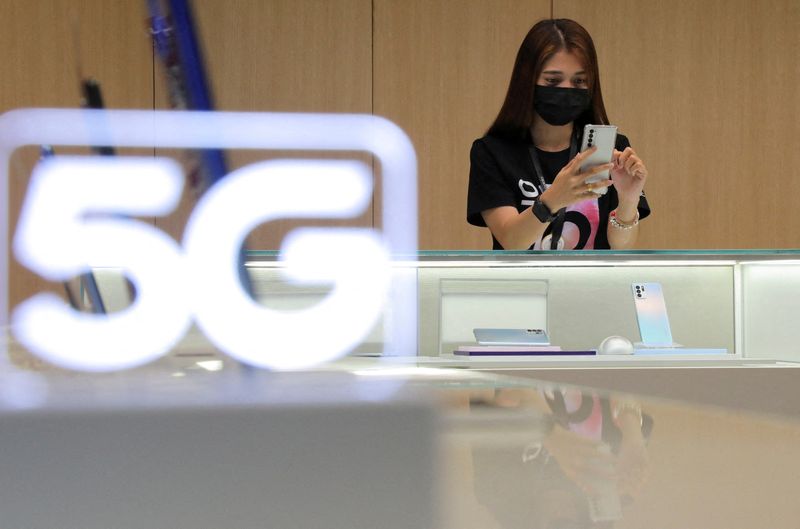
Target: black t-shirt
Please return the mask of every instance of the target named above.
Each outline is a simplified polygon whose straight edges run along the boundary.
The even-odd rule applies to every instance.
[[[470,157],[471,162],[467,206],[467,220],[470,224],[486,227],[481,211],[502,206],[514,206],[520,212],[530,207],[537,196],[543,192],[531,159],[529,142],[510,140],[488,135],[473,142]],[[565,249],[610,249],[606,233],[609,214],[618,206],[618,196],[612,185],[606,194],[570,206],[567,210],[562,236],[565,241]],[[559,152],[537,151],[545,182],[551,184],[560,170],[569,162],[569,149]],[[638,205],[640,218],[644,218],[651,212],[643,192]],[[631,145],[626,137],[620,133],[617,137],[616,149],[621,151]],[[540,241],[531,241],[531,250],[540,248]],[[493,249],[504,249],[493,236]],[[550,233],[549,225],[542,237]]]

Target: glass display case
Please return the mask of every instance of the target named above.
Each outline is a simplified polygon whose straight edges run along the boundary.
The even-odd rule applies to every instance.
[[[402,353],[428,357],[449,356],[457,346],[474,343],[473,328],[546,328],[552,343],[566,349],[596,349],[607,336],[617,335],[625,337],[635,344],[642,340],[634,301],[633,284],[652,283],[660,284],[675,345],[671,348],[656,348],[659,362],[689,354],[720,361],[740,360],[799,361],[792,323],[800,312],[795,293],[800,285],[800,250],[691,251],[473,252],[469,251],[421,252],[416,256],[394,260],[395,270],[414,271],[418,303],[418,348]],[[277,307],[296,308],[311,304],[328,294],[324,286],[296,287],[281,279],[281,264],[275,252],[250,252],[248,264],[260,302]],[[384,338],[380,324],[358,349],[362,352],[379,352]],[[646,347],[635,360],[649,361]]]
[[[795,321],[800,313],[795,293],[800,289],[800,250],[643,251],[515,252],[427,251],[408,256],[395,256],[392,265],[395,297],[399,291],[405,304],[399,317],[391,298],[375,326],[350,352],[350,356],[375,357],[435,366],[466,368],[538,378],[715,404],[734,404],[745,407],[758,403],[757,411],[776,401],[791,405],[778,396],[800,365],[800,353],[795,343]],[[280,255],[273,251],[249,251],[245,264],[259,305],[281,312],[298,313],[314,308],[333,291],[330,283],[301,283],[287,279]],[[470,356],[453,354],[458,348],[475,346],[474,328],[544,329],[557,353]],[[642,311],[636,307],[636,285],[658,285],[674,345],[670,347],[641,347]],[[120,271],[97,269],[95,273],[107,306],[117,311],[129,304],[129,290],[120,279]],[[229,359],[195,330],[185,338],[180,349],[218,360]],[[311,349],[328,339],[312,322],[291,338],[301,348]],[[594,354],[608,336],[622,336],[635,347],[634,354]],[[274,333],[266,329],[263,334],[264,350],[275,349]],[[342,310],[335,323],[344,327],[351,323],[352,314]],[[752,388],[760,397],[741,396],[742,387]],[[590,354],[566,355],[576,351]]]
[[[642,251],[520,252],[424,251],[412,256],[395,256],[392,265],[394,288],[376,325],[354,348],[352,354],[415,357],[456,362],[463,359],[452,354],[460,347],[475,345],[474,328],[543,329],[549,336],[550,344],[566,351],[603,351],[600,345],[608,336],[621,336],[631,342],[635,355],[543,355],[539,358],[492,358],[493,363],[536,362],[540,365],[580,364],[588,362],[598,365],[671,365],[682,362],[740,365],[800,362],[794,329],[800,306],[795,299],[800,283],[800,250],[696,251]],[[293,281],[286,276],[278,251],[248,251],[245,263],[254,296],[260,305],[282,312],[302,311],[316,306],[333,292],[333,283]],[[98,269],[94,271],[106,304],[114,311],[130,305],[130,289],[121,281],[119,270]],[[671,334],[672,344],[646,344],[647,318],[659,320]],[[637,306],[636,287],[647,285],[657,288],[661,308]],[[402,319],[396,314],[394,299],[401,294],[404,299]],[[318,338],[312,332],[297,339]],[[405,326],[398,331],[398,320]]]
[[[394,261],[395,270],[415,276],[418,321],[416,350],[400,351],[400,356],[419,365],[455,367],[647,394],[658,397],[761,411],[777,409],[788,411],[800,403],[786,397],[800,366],[800,352],[795,344],[795,321],[800,313],[795,293],[800,291],[800,251],[792,250],[711,251],[449,252],[424,252]],[[634,297],[634,284],[654,283],[660,285],[675,348],[637,349],[633,355],[579,355],[547,354],[503,356],[466,356],[452,354],[460,346],[475,345],[473,328],[545,328],[552,343],[565,351],[596,351],[605,338],[616,334],[635,344],[642,340]],[[277,307],[298,307],[314,303],[326,295],[325,287],[298,287],[281,280],[280,263],[275,252],[250,252],[248,267],[255,278],[260,302]],[[378,324],[353,355],[381,356],[385,346],[383,327]]]

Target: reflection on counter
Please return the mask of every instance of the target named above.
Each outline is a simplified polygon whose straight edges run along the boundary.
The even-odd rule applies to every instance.
[[[443,528],[476,529],[657,528],[698,527],[720,529],[763,527],[762,520],[769,520],[769,527],[795,528],[800,509],[788,493],[800,472],[800,424],[790,420],[711,408],[702,408],[532,381],[526,386],[519,381],[504,380],[491,389],[469,391],[455,407],[460,413],[483,420],[487,431],[468,439],[445,435]],[[523,426],[499,428],[495,425],[515,420],[521,423],[548,425],[522,436]]]
[[[487,397],[477,396],[470,401],[470,409],[491,406],[510,409],[527,407],[542,412],[552,419],[550,431],[542,439],[526,443],[472,447],[475,495],[477,502],[486,507],[503,529],[529,528],[607,527],[609,523],[622,518],[624,507],[631,503],[645,482],[649,469],[647,445],[654,423],[652,416],[643,412],[640,403],[628,398],[602,396],[597,393],[572,389],[500,389]]]
[[[800,472],[800,424],[791,418],[696,406],[484,373],[469,369],[446,369],[421,361],[392,363],[370,358],[350,358],[314,372],[276,373],[247,369],[219,359],[177,356],[125,374],[93,376],[48,369],[24,369],[0,362],[0,467],[4,521],[42,520],[62,505],[67,491],[88,506],[74,516],[61,516],[59,528],[100,529],[92,508],[115,513],[131,504],[131,493],[148,507],[153,527],[225,527],[224,507],[236,496],[251,523],[236,527],[356,527],[456,529],[673,528],[746,529],[765,526],[796,529],[800,506],[791,493]],[[226,491],[221,504],[194,505],[209,487]],[[35,497],[50,506],[33,513],[25,502]],[[139,520],[133,515],[114,527],[136,528]],[[305,507],[293,513],[283,508],[289,500]],[[262,523],[280,510],[282,523]],[[350,480],[343,488],[340,475]]]

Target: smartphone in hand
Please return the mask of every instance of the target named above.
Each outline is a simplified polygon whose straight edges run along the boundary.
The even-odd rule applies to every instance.
[[[614,148],[616,143],[617,127],[612,125],[595,125],[587,124],[584,128],[581,150],[582,152],[596,146],[597,150],[590,155],[581,165],[581,171],[599,165],[610,163],[612,160]],[[609,170],[605,170],[592,176],[584,181],[587,183],[599,182],[610,178]],[[607,188],[603,187],[593,190],[596,194],[601,195],[607,193]]]

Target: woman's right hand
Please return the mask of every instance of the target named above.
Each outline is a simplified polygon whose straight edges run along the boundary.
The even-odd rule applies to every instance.
[[[613,163],[603,164],[592,167],[582,172],[580,168],[584,160],[590,156],[597,148],[596,146],[578,154],[558,173],[551,186],[541,195],[541,200],[553,214],[563,208],[578,202],[597,197],[595,190],[609,187],[612,183],[611,179],[590,183],[584,181],[601,172],[612,169]]]

